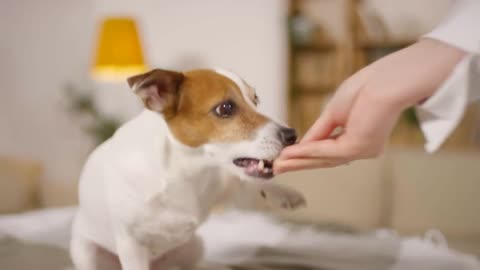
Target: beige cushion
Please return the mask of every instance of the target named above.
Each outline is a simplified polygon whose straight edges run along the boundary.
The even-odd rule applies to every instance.
[[[42,170],[40,164],[34,162],[18,160],[0,157],[0,213],[9,213],[23,211],[31,209],[37,206],[38,199],[37,189]]]
[[[448,246],[451,248],[465,253],[474,255],[480,258],[480,235],[476,236],[467,236],[461,237],[447,236]]]
[[[352,226],[358,229],[368,229],[375,228],[382,225],[383,210],[382,205],[382,194],[384,186],[382,180],[382,160],[372,160],[368,161],[358,161],[346,166],[342,166],[331,169],[324,169],[296,172],[278,176],[274,181],[293,187],[301,192],[306,196],[308,207],[294,212],[288,212],[282,211],[282,216],[299,221],[305,221],[317,223],[335,223],[343,225]]]
[[[45,179],[41,182],[41,186],[39,189],[39,194],[41,207],[45,208],[54,207],[59,207],[73,205],[78,204],[78,193],[77,182],[75,181],[67,182],[69,181],[56,181]]]
[[[430,228],[436,228],[449,235],[467,235],[480,234],[480,156],[466,153],[444,153],[432,155],[421,152],[402,151],[395,154],[393,158],[393,200],[392,223],[393,228],[404,233],[414,233],[423,232]]]

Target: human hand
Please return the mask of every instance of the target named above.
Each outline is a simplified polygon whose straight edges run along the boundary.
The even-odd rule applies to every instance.
[[[274,173],[277,174],[295,170],[334,167],[359,159],[374,158],[381,154],[391,132],[403,110],[428,98],[439,88],[457,64],[466,55],[464,51],[432,39],[423,39],[418,42],[383,58],[359,71],[348,79],[341,85],[325,108],[321,115],[298,144],[285,148],[278,159],[274,163]],[[332,131],[337,128],[342,128],[342,133],[332,137]]]

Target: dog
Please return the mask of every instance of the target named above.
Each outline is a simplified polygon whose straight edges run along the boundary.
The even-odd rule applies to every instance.
[[[200,69],[182,72],[155,69],[126,79],[128,84],[144,103],[145,110],[119,128],[112,137],[95,149],[86,161],[79,181],[79,208],[73,221],[70,254],[77,270],[121,269],[126,270],[190,269],[202,264],[202,242],[195,234],[195,230],[207,217],[212,207],[218,204],[231,204],[240,207],[266,207],[294,209],[305,205],[305,200],[301,193],[268,181],[273,175],[273,161],[284,147],[294,144],[297,138],[295,130],[279,124],[257,111],[259,101],[254,89],[233,72],[217,69]]]

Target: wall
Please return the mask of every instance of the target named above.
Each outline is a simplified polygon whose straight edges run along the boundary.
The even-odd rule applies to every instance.
[[[90,43],[93,26],[93,1],[57,0],[36,1],[32,0],[7,0],[0,2],[1,37],[0,48],[0,155],[11,156],[42,161],[45,169],[45,181],[48,185],[48,192],[58,193],[58,203],[70,200],[74,195],[72,185],[77,178],[80,167],[90,147],[90,142],[66,113],[61,102],[63,85],[69,80],[76,80],[85,75],[89,60]]]
[[[48,205],[69,203],[75,195],[74,186],[85,158],[92,146],[91,141],[83,134],[78,125],[67,113],[62,102],[62,87],[68,82],[86,82],[93,44],[96,33],[95,27],[102,16],[109,14],[123,14],[136,16],[141,29],[147,56],[152,67],[185,68],[208,65],[228,67],[242,75],[257,89],[262,100],[261,110],[277,118],[285,119],[286,65],[286,50],[285,15],[287,11],[286,1],[272,0],[205,0],[201,1],[189,0],[147,0],[140,2],[132,0],[113,1],[75,0],[2,0],[0,4],[0,31],[2,39],[0,43],[0,154],[42,161],[45,167],[45,198]],[[97,94],[104,109],[127,118],[139,110],[138,102],[123,84],[95,83],[98,87]]]

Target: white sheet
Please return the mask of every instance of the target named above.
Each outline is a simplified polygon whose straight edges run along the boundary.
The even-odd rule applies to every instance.
[[[297,225],[287,225],[265,215],[257,213],[237,211],[231,211],[223,213],[215,214],[198,230],[205,242],[207,260],[231,265],[236,264],[257,265],[261,264],[276,265],[295,265],[315,269],[330,269],[359,270],[363,269],[376,270],[409,270],[413,269],[420,270],[473,270],[480,269],[477,258],[449,250],[445,243],[435,244],[434,241],[417,238],[402,239],[388,232],[380,231],[374,234],[362,235],[336,234],[320,232],[312,227]],[[76,208],[64,208],[38,211],[16,215],[0,216],[0,235],[13,237],[30,242],[52,245],[67,249],[69,237],[71,220]]]

